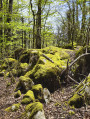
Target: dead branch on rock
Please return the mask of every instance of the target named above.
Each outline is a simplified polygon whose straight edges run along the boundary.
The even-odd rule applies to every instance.
[[[44,54],[42,54],[43,56],[44,57],[51,62],[54,63],[54,61]]]

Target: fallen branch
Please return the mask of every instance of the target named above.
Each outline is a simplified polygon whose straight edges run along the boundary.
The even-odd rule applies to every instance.
[[[44,54],[42,54],[43,56],[44,57],[51,62],[54,63],[54,61]]]
[[[67,77],[72,81],[76,83],[76,84],[80,84],[78,82],[73,79],[73,78],[68,75]]]

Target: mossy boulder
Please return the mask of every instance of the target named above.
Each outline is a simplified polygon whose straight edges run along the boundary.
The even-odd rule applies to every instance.
[[[19,81],[16,87],[15,91],[20,90],[21,90],[22,93],[24,93],[31,89],[34,84],[34,82],[28,77],[24,76],[20,76]]]
[[[42,103],[38,102],[33,102],[35,103],[28,104],[25,109],[25,116],[29,118],[30,119],[46,119],[45,118],[44,112],[43,115],[40,113],[38,115],[37,114],[39,111],[45,112],[43,111],[43,107]],[[37,115],[39,117],[37,118],[36,115]]]
[[[32,91],[34,92],[35,98],[41,101],[43,101],[43,88],[41,84],[37,84],[37,85],[32,86]]]
[[[19,59],[20,62],[25,63],[29,63],[30,64],[28,68],[28,70],[32,69],[36,64],[39,58],[39,52],[36,50],[28,50],[22,54]]]
[[[38,83],[42,84],[42,86],[47,88],[51,91],[49,92],[53,92],[54,91],[60,87],[60,74],[62,70],[66,68],[67,64],[68,57],[69,58],[70,58],[69,54],[66,52],[70,50],[68,50],[60,48],[54,47],[50,46],[52,47],[49,47],[42,49],[38,52],[41,52],[39,53],[40,55],[38,60],[36,64],[33,68],[33,69],[29,71],[24,75],[30,77],[36,84],[40,84]],[[51,86],[52,84],[52,88]]]
[[[84,56],[77,61],[76,63],[76,67],[74,73],[74,78],[78,80],[76,81],[78,81],[85,78],[85,74],[87,76],[89,74],[90,70],[90,55],[85,55],[87,56]],[[81,56],[79,55],[85,54],[86,51],[86,47],[81,47],[76,53],[76,57]],[[90,47],[89,45],[87,49],[88,53],[90,53]],[[82,75],[79,74],[84,74]]]
[[[4,74],[7,76],[11,76],[11,75],[16,76],[17,74],[17,70],[16,70],[18,65],[18,61],[15,59],[11,58],[7,58],[3,60],[1,66],[1,72],[6,71],[5,72]],[[1,74],[2,74],[3,73],[1,73]],[[7,75],[7,74],[8,74],[9,75]]]
[[[29,104],[31,102],[35,101],[35,99],[33,91],[29,90],[23,97],[22,101],[20,102],[23,104]]]
[[[5,111],[9,112],[13,112],[18,110],[20,106],[20,103],[16,103],[18,104],[13,104],[13,105],[5,109]]]
[[[18,60],[23,52],[24,51],[26,50],[22,48],[17,48],[14,52],[13,57]]]
[[[78,87],[76,89],[73,96],[69,101],[69,103],[71,106],[75,106],[76,108],[80,108],[81,107],[86,103],[90,105],[90,95],[89,91],[85,91],[88,90],[85,88],[89,87],[88,89],[90,90],[90,75],[82,82],[84,83],[80,83]]]
[[[19,90],[15,93],[14,97],[17,98],[21,96],[21,91]]]
[[[43,85],[43,87],[45,87],[49,88],[50,91],[56,90],[59,86],[60,88],[60,84],[58,83],[60,83],[59,76],[59,69],[58,68],[54,66],[50,66],[49,64],[49,66],[40,64],[37,64],[32,71],[27,72],[25,75],[26,76],[32,77],[30,78],[34,80],[33,81],[37,84],[39,83]],[[51,86],[52,84],[52,88]]]

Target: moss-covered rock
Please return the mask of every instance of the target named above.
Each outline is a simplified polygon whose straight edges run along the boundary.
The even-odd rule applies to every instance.
[[[37,84],[37,85],[32,86],[32,91],[34,92],[35,98],[41,101],[43,101],[43,88],[41,84]]]
[[[43,105],[39,102],[33,102],[35,103],[28,104],[25,109],[25,115],[30,119],[36,119],[34,116],[38,113],[36,112],[43,111]],[[45,114],[44,117],[41,119],[45,119]],[[39,117],[40,117],[40,116],[39,115]]]
[[[3,75],[4,77],[5,71],[5,70],[2,70],[0,73],[1,78]]]
[[[76,66],[74,73],[74,78],[78,80],[77,81],[81,80],[85,78],[85,74],[87,76],[89,74],[90,70],[90,55],[85,55],[87,56],[84,56],[78,60],[77,60],[76,64],[77,68]],[[86,51],[86,47],[81,47],[76,53],[76,57],[77,57],[85,53]],[[90,52],[90,46],[88,46],[87,51],[89,54]],[[79,75],[82,74],[84,75]]]
[[[13,57],[18,60],[23,52],[24,51],[26,50],[22,48],[17,48],[14,52]]]
[[[21,96],[21,91],[19,90],[15,93],[14,97],[17,98]]]
[[[13,105],[5,109],[5,111],[9,112],[12,111],[13,112],[18,110],[20,106],[20,103],[16,103],[18,104],[13,104]]]
[[[29,104],[31,102],[35,101],[35,99],[33,91],[29,90],[23,97],[22,101],[20,102],[23,104]]]
[[[85,90],[87,86],[88,83],[88,86],[90,86],[90,75],[83,81],[84,82],[79,84],[79,85],[75,91],[74,95],[73,96],[69,101],[69,103],[71,106],[75,106],[76,108],[79,108],[84,105],[84,103],[90,104],[90,101],[89,100],[90,100],[90,96],[89,93],[87,94],[88,91],[87,92]],[[88,95],[88,96],[87,95]]]
[[[20,76],[19,81],[16,87],[15,91],[20,90],[21,90],[22,93],[24,93],[31,89],[34,84],[34,82],[28,77],[24,76]]]
[[[64,69],[65,69],[67,65],[67,61],[70,56],[69,55],[67,52],[67,50],[65,49],[54,47],[50,46],[52,47],[48,47],[41,50],[39,54],[40,54],[39,58],[36,64],[33,69],[26,73],[25,76],[27,76],[31,78],[36,84],[40,84],[39,83],[43,85],[43,87],[46,87],[52,92],[58,88],[60,87],[60,72]],[[42,54],[45,53],[47,54]],[[52,84],[52,88],[51,86]]]

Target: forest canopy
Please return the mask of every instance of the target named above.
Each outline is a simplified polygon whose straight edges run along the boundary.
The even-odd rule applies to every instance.
[[[35,48],[40,49],[51,45],[60,47],[64,47],[65,46],[73,49],[75,44],[76,45],[83,45],[81,46],[89,45],[89,25],[90,21],[89,14],[89,4],[88,0],[0,0],[0,57],[2,58],[5,56],[7,51],[9,56],[16,48],[20,47],[28,49],[33,48]]]

